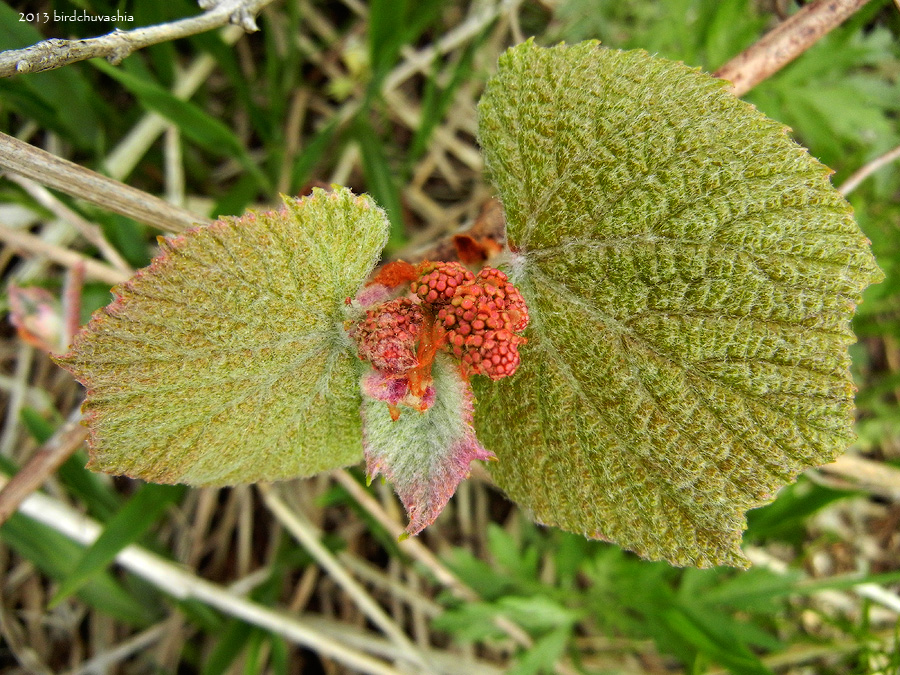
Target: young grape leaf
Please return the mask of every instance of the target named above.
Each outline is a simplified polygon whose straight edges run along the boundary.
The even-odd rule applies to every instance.
[[[473,399],[470,387],[459,371],[459,363],[441,354],[435,360],[433,367],[434,404],[422,412],[404,406],[396,420],[392,419],[387,403],[370,396],[363,397],[364,445],[369,480],[381,473],[392,483],[410,518],[407,532],[413,536],[432,523],[442,511],[460,483],[468,475],[471,461],[495,459],[478,442],[472,425]],[[378,376],[374,371],[365,377]]]
[[[855,339],[848,325],[863,288],[882,277],[845,201],[829,183],[829,171],[789,138],[786,129],[728,93],[723,82],[682,65],[637,52],[611,51],[594,42],[543,49],[529,42],[506,53],[480,104],[480,139],[507,216],[511,279],[521,290],[533,318],[517,376],[495,383],[476,382],[478,437],[500,459],[491,470],[496,483],[541,522],[617,543],[646,557],[681,565],[748,564],[739,547],[747,509],[764,503],[805,468],[832,460],[853,440],[853,392],[847,347]]]
[[[356,353],[343,329],[345,299],[355,294],[375,265],[387,236],[388,220],[369,198],[340,188],[330,193],[317,189],[306,199],[285,199],[282,210],[248,214],[240,218],[227,218],[161,242],[162,253],[144,270],[115,290],[115,302],[95,314],[88,326],[77,335],[72,350],[59,361],[89,389],[84,409],[91,427],[91,468],[161,482],[218,485],[298,477],[357,462],[361,456],[360,401]]]

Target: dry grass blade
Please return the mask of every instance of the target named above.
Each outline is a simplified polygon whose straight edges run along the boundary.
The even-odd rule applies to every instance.
[[[896,500],[900,499],[900,470],[883,462],[875,461],[856,455],[846,454],[839,457],[832,463],[822,466],[820,470],[851,481],[870,491]]]
[[[838,189],[845,196],[849,194],[854,190],[867,178],[875,172],[892,162],[900,158],[900,145],[869,162],[856,171],[842,183]]]
[[[93,203],[99,206],[157,228],[173,232],[179,232],[208,220],[140,190],[136,189],[46,152],[5,134],[0,133],[0,168],[13,172],[39,183]]]
[[[408,538],[397,542],[402,550],[427,567],[439,582],[450,590],[458,597],[467,601],[477,601],[480,597],[463,582],[426,547],[414,538]],[[391,536],[399,540],[405,532],[404,526],[392,518],[378,503],[376,499],[345,470],[337,470],[331,474],[348,492],[365,509],[386,529]]]
[[[494,489],[482,467],[473,467],[473,480],[459,490],[450,513],[421,538],[395,542],[406,523],[388,484],[371,491],[344,470],[289,485],[192,490],[154,526],[153,539],[167,561],[135,546],[121,551],[116,581],[128,570],[151,580],[139,597],[153,607],[153,624],[137,628],[84,596],[47,608],[57,579],[11,537],[0,543],[0,628],[18,640],[5,655],[22,670],[80,675],[103,672],[214,670],[229,652],[228,672],[280,672],[279,657],[288,672],[491,675],[529,666],[553,638],[539,616],[512,609],[518,601],[551,599],[580,613],[562,652],[547,658],[542,671],[574,674],[573,661],[586,671],[681,673],[667,646],[618,628],[614,618],[633,616],[622,588],[650,592],[639,563],[618,565],[614,549],[594,542],[578,548],[549,528],[534,528]],[[483,0],[473,3],[437,3],[435,24],[400,48],[376,91],[366,92],[370,20],[379,3],[348,0],[332,3],[309,0],[200,0],[197,20],[228,7],[264,7],[257,36],[224,19],[219,30],[199,38],[136,53],[125,64],[145,65],[156,87],[225,124],[278,191],[298,193],[310,184],[336,182],[371,191],[358,146],[347,133],[358,116],[369,120],[398,183],[408,241],[392,258],[445,260],[502,245],[506,226],[502,207],[483,176],[475,109],[485,78],[507,46],[530,34],[547,44],[565,5],[583,4],[595,16],[647,9],[646,14],[666,13],[684,2],[633,0],[606,11],[588,0]],[[208,220],[191,213],[238,212],[275,196],[251,187],[235,158],[206,149],[167,118],[108,83],[97,69],[76,66],[59,72],[0,81],[11,88],[58,76],[84,76],[91,94],[124,114],[95,124],[103,142],[84,146],[4,98],[10,134],[51,152],[40,161],[31,155],[11,155],[0,137],[0,171],[27,190],[26,206],[4,205],[0,214],[0,260],[15,283],[59,288],[81,268],[88,279],[112,285],[124,281],[130,271],[121,257],[140,265],[154,246],[144,227],[118,227],[76,204],[91,222],[74,220],[61,191],[121,214],[165,231],[178,232]],[[791,675],[864,659],[894,643],[894,632],[880,630],[899,608],[895,585],[887,583],[841,590],[842,606],[809,596],[850,624],[870,610],[875,618],[853,638],[845,628],[810,631],[802,598],[778,604],[778,615],[726,612],[748,628],[777,625],[783,648],[752,648],[766,666]],[[5,427],[0,435],[0,451],[23,464],[33,449],[25,407],[52,423],[76,405],[83,391],[8,329],[0,388],[6,396]],[[840,462],[812,475],[812,483],[870,493],[853,501],[871,554],[852,557],[853,570],[896,570],[899,481],[876,460],[862,466]],[[19,495],[25,502],[6,530],[33,517],[85,543],[96,534],[93,524],[74,512],[95,507],[70,482],[69,466],[35,493],[47,468],[46,457]],[[777,2],[778,7],[810,6],[719,71],[748,88],[794,57],[771,58],[775,37],[790,41],[833,8],[862,7],[863,0]],[[743,4],[701,2],[678,29],[706,44],[733,45],[730,35],[750,36],[706,20]],[[785,570],[862,545],[852,534],[839,534],[801,558],[785,554],[778,539],[758,546],[782,558]],[[603,37],[608,46],[655,47],[614,41],[650,21],[634,13]],[[897,149],[864,165],[840,187],[845,194],[898,155]],[[199,616],[210,611],[254,637],[238,643]],[[135,10],[138,26],[179,19],[178,9]],[[734,22],[757,31],[771,4],[745,0],[753,20]],[[881,139],[849,162],[854,169],[899,141]],[[883,31],[887,10],[870,6],[864,34]],[[117,499],[135,487],[130,481],[97,481]],[[632,617],[645,629],[666,609],[656,604]],[[107,290],[89,282],[82,297],[86,307],[94,308]],[[171,607],[165,596],[191,599],[198,616]],[[612,570],[610,600],[591,573]],[[810,581],[823,581],[846,568],[809,571]],[[428,4],[386,1],[384,11],[406,4],[414,14]],[[56,158],[86,160],[105,177]],[[433,86],[447,106],[435,106],[425,93]],[[691,576],[672,570],[672,591]],[[895,457],[894,451],[874,445],[871,456]],[[423,127],[430,129],[422,148],[412,142]],[[861,363],[860,373],[878,373],[884,366]],[[870,353],[880,336],[857,345]],[[712,672],[723,664],[702,653]],[[34,46],[54,50],[68,40]],[[577,574],[566,567],[583,555]],[[15,200],[23,198],[18,188],[6,186]],[[62,36],[85,35],[84,26]]]
[[[132,545],[122,550],[115,560],[126,569],[148,581],[162,591],[182,600],[192,599],[208,605],[224,613],[279,635],[292,642],[309,648],[361,672],[376,675],[400,675],[401,671],[380,660],[359,651],[289,615],[266,607],[237,595],[218,585],[201,579],[178,566],[142,548]],[[20,509],[23,514],[47,525],[75,541],[89,546],[99,535],[102,529],[97,523],[55,500],[35,492],[23,502]],[[0,478],[0,485],[5,485],[7,480]]]
[[[328,573],[335,582],[339,584],[371,621],[376,625],[400,648],[405,658],[419,669],[430,672],[433,667],[426,658],[401,629],[366,591],[344,568],[335,556],[321,543],[320,536],[312,525],[303,515],[292,510],[278,496],[271,486],[260,484],[258,488],[266,505],[275,516]]]
[[[41,238],[0,224],[0,240],[17,250],[38,256],[43,256],[67,268],[72,268],[78,265],[83,265],[86,277],[114,285],[122,282],[128,279],[129,275],[117,269],[69,249],[49,243]]]
[[[444,585],[458,597],[468,602],[478,602],[480,598],[477,593],[463,582],[426,547],[416,539],[408,538],[398,541],[400,548],[424,565],[434,574],[438,581]],[[399,540],[405,532],[404,526],[392,518],[364,488],[346,470],[336,470],[332,475],[391,535]],[[494,623],[519,645],[526,648],[533,646],[533,640],[522,628],[506,617],[498,616]],[[555,672],[566,675],[576,672],[564,663],[556,663]]]
[[[89,222],[67,206],[45,188],[33,181],[16,174],[11,174],[7,177],[24,189],[39,204],[50,210],[54,215],[72,225],[91,243],[96,246],[106,260],[117,269],[127,275],[133,274],[133,270],[119,253],[105,238],[99,226]]]

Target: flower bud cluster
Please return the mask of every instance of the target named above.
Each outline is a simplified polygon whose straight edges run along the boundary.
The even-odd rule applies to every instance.
[[[417,366],[416,344],[419,338],[424,318],[421,307],[410,299],[401,297],[381,304],[367,311],[364,319],[351,329],[350,337],[356,341],[360,358],[370,362],[375,369],[389,375],[399,375],[407,372]]]
[[[419,297],[424,303],[434,306],[441,306],[451,301],[457,289],[461,286],[475,283],[475,275],[461,264],[453,262],[434,262],[426,261],[420,268],[420,276],[411,283],[411,291]]]
[[[483,374],[495,380],[512,375],[520,363],[518,348],[526,339],[518,335],[528,324],[529,318],[524,299],[505,274],[497,269],[486,267],[476,275],[458,262],[426,262],[417,267],[404,263],[395,263],[390,275],[382,274],[372,286],[389,294],[391,286],[409,283],[410,295],[377,303],[366,311],[365,317],[349,330],[350,337],[356,341],[360,358],[369,362],[379,375],[370,384],[368,394],[394,406],[401,404],[420,409],[427,409],[432,362],[439,350],[449,352],[461,361],[466,374]],[[368,291],[357,297],[377,297]]]
[[[527,340],[517,334],[527,326],[529,319],[525,303],[520,293],[503,272],[493,268],[485,268],[469,282],[456,285],[451,298],[435,308],[438,322],[446,332],[448,349],[475,373],[483,374],[494,380],[513,375],[520,362],[518,346]]]

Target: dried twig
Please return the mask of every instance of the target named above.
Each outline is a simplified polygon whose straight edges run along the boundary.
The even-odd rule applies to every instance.
[[[46,257],[61,265],[71,268],[78,264],[83,265],[86,277],[114,285],[126,281],[129,275],[101,262],[66,248],[49,243],[38,237],[31,234],[10,228],[0,224],[0,240],[13,248],[29,253]]]
[[[0,524],[4,523],[19,507],[25,499],[39,488],[43,483],[87,438],[88,429],[80,424],[81,415],[76,419],[70,420],[45,443],[38,450],[29,461],[0,491]]]
[[[779,25],[750,47],[717,70],[715,75],[732,83],[732,92],[737,96],[741,96],[789,63],[866,4],[870,0],[819,0],[804,7],[790,18]]]
[[[160,229],[177,232],[208,220],[147,193],[104,176],[23,142],[13,137],[0,133],[0,168],[22,175],[39,183],[93,203],[112,211]]]
[[[185,37],[214,29],[230,23],[240,25],[247,33],[259,30],[255,21],[256,14],[273,0],[200,0],[199,4],[207,11],[200,15],[172,22],[125,31],[117,30],[100,37],[78,40],[50,39],[23,49],[11,50],[0,53],[0,77],[50,70],[76,62],[97,57],[105,58],[116,65],[133,52],[148,46]]]
[[[98,225],[89,222],[62,202],[48,190],[34,181],[16,174],[6,176],[21,187],[39,204],[48,209],[59,218],[75,227],[88,241],[96,246],[102,255],[108,262],[121,271],[129,275],[134,272],[121,255],[107,240]]]
[[[838,189],[845,197],[860,185],[862,182],[872,174],[884,166],[900,158],[900,145],[869,162],[856,171],[842,183]]]

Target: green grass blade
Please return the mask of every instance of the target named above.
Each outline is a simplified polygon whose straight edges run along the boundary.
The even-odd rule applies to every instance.
[[[47,526],[17,512],[0,529],[0,538],[21,556],[31,561],[43,573],[51,578],[59,580],[67,578],[75,569],[76,561],[80,558],[84,548]],[[117,620],[138,627],[146,626],[156,618],[157,613],[144,602],[137,601],[108,572],[101,570],[82,585],[76,592],[77,596],[89,605]]]
[[[223,675],[228,672],[234,662],[245,649],[253,631],[250,625],[242,621],[230,620],[220,634],[220,638],[204,663],[200,675]]]
[[[761,508],[750,511],[747,517],[748,529],[745,535],[745,541],[762,541],[770,539],[778,539],[795,543],[801,543],[806,535],[806,522],[811,515],[833,502],[860,494],[856,490],[839,490],[814,484],[802,478],[796,483],[782,489],[775,501]]]
[[[270,181],[256,164],[235,134],[222,122],[208,114],[191,102],[181,100],[157,84],[139,77],[123,69],[114,67],[101,59],[93,59],[89,62],[99,70],[117,81],[138,99],[144,107],[161,115],[175,124],[184,135],[208,151],[218,155],[233,158],[259,181],[260,187],[267,191],[273,190]]]
[[[272,635],[269,640],[271,649],[270,657],[270,670],[275,675],[288,675],[290,671],[289,664],[289,650],[286,641],[278,636]]]
[[[237,99],[237,104],[246,110],[253,129],[260,137],[267,146],[275,143],[278,139],[278,133],[277,119],[271,115],[267,117],[266,113],[254,99],[251,83],[242,72],[233,46],[226,44],[218,33],[214,32],[196,34],[190,38],[192,42],[215,58],[220,68],[233,88],[234,94]]]
[[[60,478],[71,494],[87,506],[88,513],[104,523],[110,520],[113,516],[122,506],[122,501],[118,494],[102,481],[98,475],[84,468],[88,460],[87,454],[83,450],[79,450],[63,463],[58,472]]]
[[[238,179],[219,199],[207,215],[213,218],[224,216],[236,215],[244,213],[248,207],[253,205],[259,192],[258,182],[251,176],[246,174]]]
[[[312,170],[324,155],[326,151],[330,146],[338,129],[338,118],[334,118],[317,132],[315,136],[309,141],[293,162],[290,185],[292,194],[298,194],[310,176]]]
[[[407,239],[403,222],[400,190],[394,178],[394,170],[388,161],[382,142],[372,125],[362,117],[358,117],[355,129],[355,136],[360,148],[368,192],[373,196],[375,200],[387,213],[391,226],[386,251],[395,250],[404,244]]]
[[[121,550],[141,537],[156,521],[163,513],[169,505],[179,499],[185,491],[184,486],[169,486],[145,483],[120,511],[110,520],[102,533],[77,561],[72,571],[65,579],[51,601],[51,606],[55,605],[78,589],[88,580],[106,567]]]
[[[371,0],[369,15],[369,41],[372,76],[368,92],[370,96],[377,92],[383,79],[397,60],[404,45],[413,44],[438,17],[444,3],[440,0],[420,0],[411,6],[408,0]]]
[[[440,61],[437,57],[431,75],[426,81],[422,102],[421,120],[413,138],[407,157],[407,162],[410,167],[425,151],[434,130],[446,113],[460,85],[472,76],[473,71],[472,60],[484,42],[490,31],[490,26],[482,31],[466,48],[451,70],[449,82],[443,88],[437,83],[438,68]]]
[[[672,631],[697,651],[707,657],[736,672],[748,675],[772,675],[771,671],[744,645],[736,641],[724,641],[709,632],[709,627],[699,624],[696,619],[683,610],[673,608],[665,611],[661,617]]]
[[[46,419],[43,415],[33,408],[26,406],[20,411],[20,418],[25,428],[28,432],[37,442],[42,444],[48,441],[56,431],[57,425]]]

